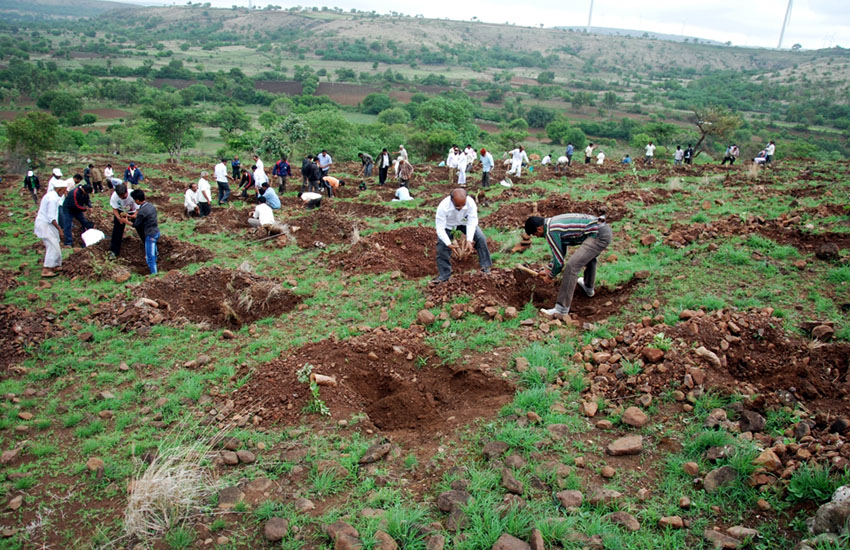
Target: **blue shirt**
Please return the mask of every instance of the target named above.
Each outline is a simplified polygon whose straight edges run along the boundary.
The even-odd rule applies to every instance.
[[[274,190],[270,187],[266,189],[262,196],[266,199],[266,203],[270,208],[275,209],[281,209],[281,203],[279,198]]]
[[[567,156],[571,156],[574,152],[574,146],[569,144],[566,150],[566,154]]]

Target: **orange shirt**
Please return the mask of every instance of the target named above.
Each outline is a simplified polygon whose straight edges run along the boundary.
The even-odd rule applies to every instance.
[[[326,176],[322,179],[330,185],[332,189],[336,190],[339,186],[339,181],[337,178],[330,176]]]

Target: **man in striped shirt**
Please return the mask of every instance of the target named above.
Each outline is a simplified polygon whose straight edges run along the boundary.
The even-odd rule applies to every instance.
[[[548,270],[541,272],[541,278],[549,283],[563,270],[564,274],[555,306],[550,309],[541,309],[542,313],[549,316],[569,314],[570,306],[577,283],[589,297],[593,297],[596,272],[597,258],[611,243],[612,233],[604,218],[586,214],[569,213],[547,218],[532,216],[525,221],[525,233],[531,236],[544,237],[549,245],[553,255],[553,259]],[[579,246],[577,250],[566,260],[567,246]],[[577,276],[584,267],[584,277]]]

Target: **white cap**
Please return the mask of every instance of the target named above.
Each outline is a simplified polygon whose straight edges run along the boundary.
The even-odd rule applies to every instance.
[[[58,168],[54,168],[52,173],[56,178],[62,177],[62,173],[60,169]]]
[[[30,177],[34,176],[33,175],[33,171],[31,170],[27,172],[27,176]]]
[[[54,188],[65,188],[69,187],[67,181],[59,180],[60,181],[56,181],[53,185]]]

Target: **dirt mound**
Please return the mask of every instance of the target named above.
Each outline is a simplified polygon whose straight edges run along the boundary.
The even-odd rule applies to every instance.
[[[850,344],[842,343],[828,344],[811,342],[785,332],[779,319],[770,316],[771,311],[744,312],[724,310],[707,314],[700,312],[682,313],[688,319],[672,327],[664,325],[645,327],[639,324],[626,325],[614,346],[606,349],[608,353],[632,360],[641,358],[644,350],[662,333],[671,343],[661,363],[645,365],[642,373],[634,377],[621,376],[616,370],[617,365],[596,372],[607,379],[605,386],[608,395],[625,395],[642,386],[656,394],[670,387],[671,380],[682,381],[681,390],[686,391],[700,385],[694,369],[704,372],[706,388],[715,387],[729,393],[760,394],[756,404],[762,409],[804,403],[810,410],[843,414],[850,412],[850,387],[848,377],[848,362],[850,358]],[[701,345],[714,354],[719,362],[712,364],[712,359],[701,358],[694,350]]]
[[[577,201],[566,195],[547,198],[536,202],[538,216],[549,217],[565,213],[582,213],[596,215],[605,214],[609,221],[616,221],[621,219],[630,212],[623,204],[622,200],[616,200],[617,205],[612,201]],[[522,227],[528,217],[534,215],[535,209],[533,202],[513,203],[503,205],[499,209],[483,218],[483,222],[492,227],[515,228]]]
[[[15,288],[21,284],[16,278],[19,274],[17,272],[10,270],[0,269],[0,298],[9,290]]]
[[[437,275],[436,258],[436,249],[437,237],[434,229],[423,227],[405,227],[385,232],[375,233],[362,239],[348,251],[335,255],[331,259],[331,265],[349,272],[366,273],[379,273],[399,271],[409,278],[417,278]],[[455,273],[479,269],[477,254],[473,253],[462,262],[453,261],[452,266]],[[491,252],[496,249],[495,242],[487,240]]]
[[[136,329],[166,322],[178,323],[193,322],[213,327],[239,327],[267,317],[274,317],[292,310],[301,302],[301,298],[282,287],[278,281],[244,272],[223,269],[218,267],[206,267],[191,275],[180,272],[171,272],[160,278],[148,280],[136,290],[130,299],[119,299],[100,307],[94,316],[104,326],[120,326],[124,330]]]
[[[307,364],[313,365],[313,373],[335,377],[337,386],[320,386],[320,398],[326,403],[333,418],[345,418],[354,413],[364,412],[376,427],[383,430],[426,430],[431,427],[441,429],[448,423],[461,424],[475,418],[492,414],[512,398],[513,388],[510,383],[475,369],[455,369],[441,364],[431,348],[423,342],[421,327],[408,330],[398,329],[391,332],[378,330],[345,340],[332,339],[306,345],[282,354],[279,359],[260,366],[250,381],[234,393],[233,398],[238,408],[248,409],[266,420],[291,422],[303,415],[312,398],[306,383],[299,382],[297,372]]]
[[[125,235],[122,245],[120,257],[114,260],[109,257],[109,238],[105,239],[93,246],[76,251],[63,262],[62,273],[69,278],[102,279],[111,278],[119,266],[143,275],[149,273],[142,244],[136,236],[127,236],[128,230],[125,230]],[[158,242],[158,257],[157,267],[160,272],[181,268],[192,263],[206,262],[214,257],[209,250],[164,235]]]
[[[744,236],[757,233],[779,244],[793,246],[805,254],[815,253],[823,243],[835,243],[840,250],[850,248],[850,233],[825,232],[821,233],[810,233],[799,228],[800,217],[784,214],[775,219],[768,220],[758,217],[753,217],[745,221],[735,216],[731,216],[727,219],[709,223],[684,224],[676,223],[671,226],[664,241],[667,245],[679,247],[696,242],[727,236]]]
[[[28,348],[37,346],[50,336],[55,315],[45,310],[30,311],[19,308],[13,305],[0,304],[0,331],[4,336],[0,341],[0,372],[4,371],[9,367],[26,358]]]
[[[380,204],[372,204],[357,202],[342,202],[338,201],[333,203],[332,209],[335,213],[349,217],[356,218],[364,218],[368,217],[379,218],[390,218],[395,222],[409,221],[424,216],[433,214],[423,209],[419,209],[400,207],[393,207]]]
[[[505,307],[512,306],[520,310],[530,302],[536,307],[554,307],[558,292],[558,284],[545,284],[537,278],[518,270],[494,269],[488,276],[479,272],[454,275],[448,282],[428,287],[427,299],[438,305],[447,303],[462,295],[471,297],[471,305],[479,314],[487,307]],[[571,317],[587,321],[595,321],[607,318],[617,313],[628,303],[637,281],[633,280],[616,288],[597,286],[594,298],[588,298],[577,286],[571,306]]]
[[[247,221],[253,212],[253,208],[245,208],[233,207],[231,208],[213,208],[209,216],[199,219],[195,226],[195,231],[206,234],[219,233],[231,233],[244,231],[249,228]]]
[[[305,215],[294,219],[288,222],[292,230],[296,227],[295,236],[298,246],[305,248],[315,247],[316,243],[333,244],[343,244],[352,242],[355,232],[355,224],[333,210],[324,207],[310,211]]]

